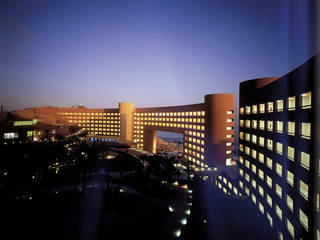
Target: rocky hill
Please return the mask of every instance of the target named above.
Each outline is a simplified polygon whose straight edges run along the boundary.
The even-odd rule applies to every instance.
[[[181,143],[180,144],[177,142],[166,142],[166,141],[162,139],[157,137],[157,152],[183,152],[183,147]]]

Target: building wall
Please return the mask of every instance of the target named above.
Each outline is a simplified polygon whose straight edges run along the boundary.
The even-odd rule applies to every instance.
[[[204,103],[189,105],[166,107],[142,108],[134,108],[133,103],[120,103],[118,109],[90,109],[81,107],[73,108],[65,108],[47,107],[23,110],[14,114],[23,119],[22,115],[32,119],[38,119],[40,123],[51,124],[55,126],[64,125],[76,126],[81,128],[89,133],[93,139],[106,139],[111,138],[126,144],[132,145],[140,149],[155,153],[156,149],[156,131],[166,131],[179,133],[183,134],[184,158],[192,163],[192,167],[207,167],[231,165],[233,158],[233,138],[234,96],[231,94],[214,94],[205,96]]]
[[[233,129],[234,97],[232,94],[213,94],[211,95],[206,95],[204,103],[198,104],[170,107],[148,108],[136,108],[134,115],[134,133],[133,140],[138,148],[151,152],[155,152],[155,131],[166,131],[179,133],[183,134],[184,158],[192,163],[193,167],[209,167],[230,164],[232,164],[233,154]]]
[[[279,234],[279,239],[319,239],[319,224],[314,220],[319,219],[319,190],[312,184],[319,181],[319,158],[315,158],[314,153],[315,129],[317,125],[313,121],[316,105],[314,100],[316,91],[313,87],[315,58],[281,78],[257,79],[240,83],[239,152],[239,186],[256,205],[264,216],[269,220],[270,224]]]
[[[94,135],[99,137],[104,136],[108,136],[115,139],[120,139],[120,113],[118,109],[91,109],[83,108],[85,109],[69,108],[62,108],[56,113],[61,116],[66,120],[66,124],[78,126],[84,130],[87,130],[90,135]]]

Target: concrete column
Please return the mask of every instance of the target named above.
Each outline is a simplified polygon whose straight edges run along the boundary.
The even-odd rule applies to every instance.
[[[134,107],[133,103],[119,103],[120,123],[120,143],[127,144],[132,144],[133,138],[133,119]]]
[[[156,131],[154,130],[146,130],[145,128],[144,133],[144,150],[154,154],[156,153]]]
[[[227,111],[234,111],[234,94],[212,94],[205,96],[205,163],[210,166],[217,165],[226,165],[226,158],[233,158],[233,153],[227,155],[226,152],[228,150],[233,150],[233,139],[234,131],[227,130],[227,126],[233,126],[233,122],[230,123],[226,121],[228,118],[233,119],[235,114],[227,114]],[[232,146],[226,146],[226,142],[232,142]],[[228,133],[232,135],[232,138],[227,138]]]

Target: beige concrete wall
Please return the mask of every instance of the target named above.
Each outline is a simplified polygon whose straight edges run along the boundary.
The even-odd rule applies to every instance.
[[[145,142],[144,146],[144,150],[155,154],[156,152],[156,131],[151,129],[147,130],[144,130],[144,142]]]
[[[132,103],[119,103],[120,123],[120,143],[129,144],[131,144],[133,140],[133,120],[134,104]]]

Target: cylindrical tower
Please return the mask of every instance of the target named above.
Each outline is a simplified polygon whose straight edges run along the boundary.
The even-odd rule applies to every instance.
[[[134,104],[132,103],[119,103],[120,123],[120,143],[129,144],[131,144],[133,139],[133,120]]]
[[[205,96],[205,161],[208,166],[219,165],[230,165],[233,158],[233,153],[234,145],[233,147],[234,137],[233,139],[234,131],[234,94],[211,94]]]

